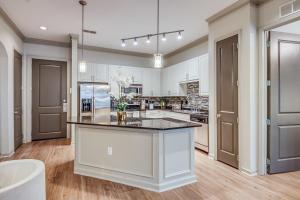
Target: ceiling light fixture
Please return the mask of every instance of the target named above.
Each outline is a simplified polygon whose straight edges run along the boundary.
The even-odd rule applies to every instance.
[[[84,8],[87,4],[87,2],[83,0],[80,0],[79,3],[82,7],[82,30],[81,28],[82,34],[81,32],[82,36],[82,50],[81,48],[82,52],[80,53],[82,53],[81,62],[80,60],[79,70],[81,73],[85,73],[86,71],[86,63],[84,59]]]
[[[146,42],[148,45],[151,41],[150,42],[150,37],[152,37],[156,36],[157,38],[157,47],[156,52],[154,55],[154,67],[157,68],[161,68],[163,65],[163,56],[160,52],[159,54],[159,40],[161,35],[163,36],[162,39],[162,41],[166,41],[167,40],[166,36],[170,34],[178,34],[177,39],[178,37],[178,40],[182,39],[182,37],[181,33],[185,31],[184,30],[180,30],[165,32],[159,32],[159,23],[160,17],[159,19],[160,11],[160,0],[157,0],[157,32],[154,34],[150,34],[139,36],[132,37],[126,38],[121,39],[122,43],[130,40],[134,40],[133,45],[136,46],[138,45],[137,39],[146,38]]]
[[[150,35],[148,35],[146,42],[147,44],[151,43],[150,39]]]
[[[182,35],[181,32],[178,32],[178,34],[177,39],[180,40],[182,39]]]
[[[135,46],[139,45],[138,44],[137,39],[135,37],[133,44]]]
[[[126,44],[124,40],[122,40],[122,42],[121,46],[124,47],[126,46]]]
[[[44,31],[48,30],[46,29],[48,28],[44,26],[40,26],[40,29]]]
[[[166,42],[165,41],[167,40],[165,34],[163,34],[162,41]]]

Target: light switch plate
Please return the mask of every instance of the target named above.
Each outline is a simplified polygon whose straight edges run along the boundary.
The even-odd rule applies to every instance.
[[[111,156],[112,154],[112,147],[110,146],[108,146],[107,150],[107,154]]]

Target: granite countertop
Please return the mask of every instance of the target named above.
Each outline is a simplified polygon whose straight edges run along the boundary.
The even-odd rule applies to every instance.
[[[119,122],[116,117],[117,116],[110,115],[112,116],[107,115],[109,116],[89,117],[78,117],[72,118],[67,121],[68,124],[91,125],[96,126],[113,127],[134,128],[146,129],[155,130],[168,130],[186,128],[200,127],[203,125],[196,123],[188,122],[170,118],[138,118],[132,117],[128,118],[124,121]]]

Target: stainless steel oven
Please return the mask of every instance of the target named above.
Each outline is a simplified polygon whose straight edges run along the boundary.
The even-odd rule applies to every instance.
[[[141,84],[130,84],[129,87],[122,87],[122,93],[126,94],[124,95],[131,94],[135,94],[137,96],[142,96],[143,92],[143,85]]]

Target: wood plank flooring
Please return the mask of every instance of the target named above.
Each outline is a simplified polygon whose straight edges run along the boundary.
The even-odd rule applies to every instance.
[[[93,178],[85,177],[73,174],[73,168],[74,150],[69,140],[61,139],[57,140],[40,141],[22,145],[11,158],[1,159],[0,161],[15,159],[25,159],[29,158],[38,159],[44,161],[46,165],[47,187],[47,200],[104,200],[108,199],[113,200],[141,200],[145,199],[150,200],[201,200],[203,199],[212,200],[300,200],[300,172],[296,172],[266,176],[250,177],[224,164],[208,159],[208,156],[196,150],[196,171],[198,182],[193,184],[169,191],[161,193],[150,192],[140,189]]]

